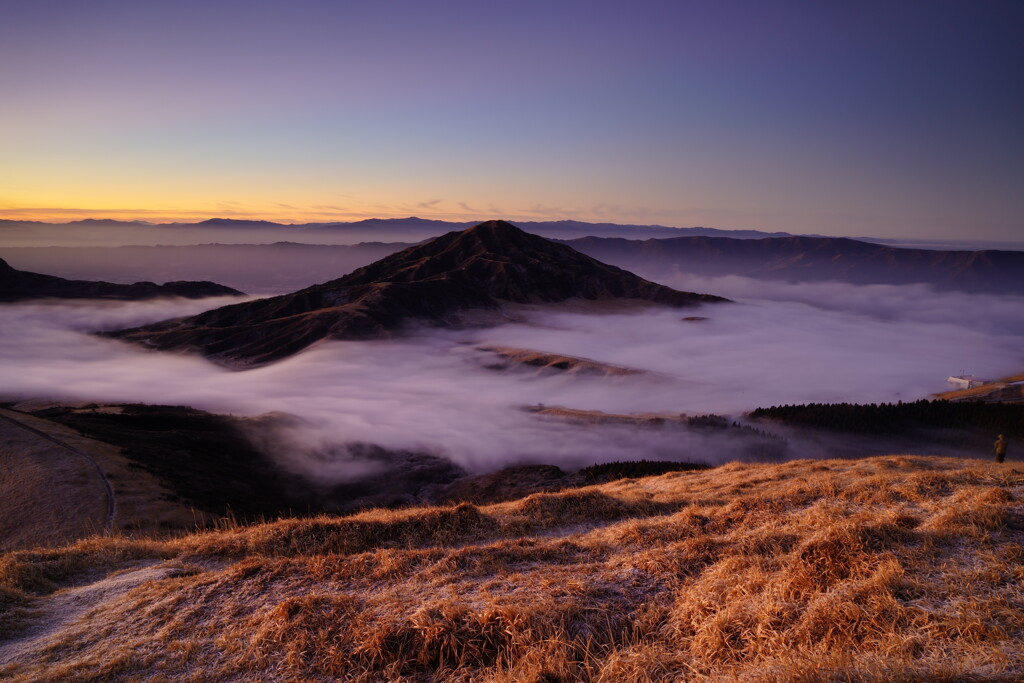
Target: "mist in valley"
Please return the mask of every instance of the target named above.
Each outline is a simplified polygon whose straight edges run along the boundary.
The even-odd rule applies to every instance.
[[[838,451],[851,455],[913,450],[914,443],[799,434],[776,426],[757,425],[787,439],[785,447],[765,450],[758,438],[732,430],[693,429],[671,423],[659,427],[575,422],[532,412],[538,405],[615,413],[721,414],[743,422],[742,414],[757,407],[788,403],[912,401],[946,389],[945,377],[963,370],[992,378],[1021,370],[1024,299],[934,292],[925,286],[858,287],[835,283],[805,287],[732,278],[701,280],[680,276],[665,284],[732,297],[737,302],[690,309],[654,307],[601,313],[564,306],[512,307],[509,321],[499,326],[458,330],[416,327],[389,341],[327,341],[276,364],[242,372],[225,370],[198,356],[154,352],[91,334],[195,313],[237,300],[25,303],[0,306],[0,375],[4,397],[183,405],[246,417],[280,412],[301,417],[301,423],[283,422],[275,456],[295,472],[333,482],[371,475],[376,465],[351,454],[345,444],[360,443],[442,456],[475,473],[519,463],[544,463],[573,468],[611,460],[662,459],[719,463],[731,460],[829,456]],[[495,371],[495,354],[479,348],[488,345],[530,349],[576,356],[644,371],[634,375],[602,376],[514,366]],[[944,454],[965,455],[951,446]]]

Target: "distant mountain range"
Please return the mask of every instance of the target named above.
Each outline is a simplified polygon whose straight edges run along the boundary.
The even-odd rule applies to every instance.
[[[571,239],[576,236],[595,236],[668,237],[695,235],[720,236],[739,239],[758,238],[790,235],[784,232],[771,233],[753,230],[725,230],[701,227],[682,228],[653,225],[598,223],[570,220],[554,221],[515,221],[515,225],[528,232],[551,238]],[[368,219],[349,223],[311,224],[296,227],[308,229],[329,229],[334,231],[361,230],[368,228],[377,228],[382,230],[419,228],[425,231],[443,231],[460,230],[475,225],[479,221],[455,222],[410,217],[394,219]]]
[[[706,276],[739,275],[756,279],[795,282],[841,281],[859,284],[894,284],[925,283],[941,289],[983,293],[1024,295],[1024,252],[992,250],[983,251],[907,249],[841,238],[803,237],[740,239],[694,236],[663,239],[635,240],[591,237],[565,241],[569,246],[600,260],[656,281],[682,272]],[[213,280],[247,292],[278,294],[335,278],[412,245],[408,243],[362,243],[354,245],[316,245],[281,242],[272,244],[212,244],[184,246],[88,247],[42,247],[0,248],[0,256],[26,270],[51,273],[74,279],[105,280],[126,283],[144,279],[175,280]]]
[[[53,276],[17,270],[0,258],[0,301],[8,302],[41,298],[100,299],[136,300],[175,296],[195,299],[214,296],[241,295],[239,291],[211,282],[178,281],[168,282],[162,285],[147,281],[130,284],[116,284],[100,281],[69,280]]]
[[[809,237],[799,236],[745,240],[698,236],[664,239],[635,240],[589,237],[565,242],[574,248],[595,258],[655,278],[677,272],[706,276],[738,275],[752,278],[795,282],[840,281],[862,285],[926,283],[941,289],[951,289],[977,293],[1024,294],[1024,252],[991,250],[981,251],[946,251],[898,248],[844,238]]]
[[[24,269],[78,279],[102,279],[125,283],[145,279],[213,280],[249,292],[276,293],[295,290],[330,279],[455,227],[463,231],[468,225],[409,217],[405,219],[370,219],[352,223],[293,225],[214,218],[199,224],[163,226],[88,219],[59,227],[60,236],[34,241],[26,236],[47,225],[0,224],[0,249],[0,256]],[[841,281],[859,284],[894,284],[925,283],[938,288],[983,293],[1024,294],[1024,250],[910,248],[846,238],[786,235],[771,237],[752,231],[733,232],[701,228],[667,228],[660,226],[622,226],[561,221],[520,224],[525,229],[563,242],[595,258],[655,280],[681,273],[709,276],[733,275],[791,282]],[[117,232],[119,241],[158,242],[165,246],[99,247],[94,236]],[[79,246],[27,246],[65,243]],[[217,238],[222,244],[202,243]]]
[[[367,234],[379,233],[384,241],[408,240],[419,241],[453,231],[461,231],[481,221],[457,222],[414,217],[385,219],[375,218],[346,222],[319,222],[296,224],[286,224],[263,220],[220,218],[216,217],[192,223],[155,223],[106,219],[83,219],[64,223],[0,220],[0,227],[31,226],[50,227],[136,228],[149,231],[209,229],[250,230],[267,230],[279,233],[277,239],[295,239],[298,235],[312,234],[331,235],[341,238],[347,234],[357,235],[360,241],[364,241]],[[770,233],[753,230],[727,230],[699,227],[680,228],[655,225],[597,223],[569,220],[554,221],[516,221],[517,225],[529,232],[552,238],[570,239],[589,235],[643,238],[694,235],[726,236],[736,238],[754,238],[789,235],[783,232]]]
[[[595,300],[636,299],[674,307],[727,301],[719,297],[677,291],[600,262],[565,246],[527,233],[504,221],[489,221],[460,232],[452,232],[421,245],[410,247],[337,279],[285,295],[219,308],[199,315],[117,332],[109,335],[163,350],[195,350],[227,366],[248,367],[269,363],[298,352],[321,339],[357,339],[386,337],[412,319],[427,320],[440,325],[458,324],[460,312],[476,309],[497,309],[504,303],[558,302],[573,298]]]
[[[374,218],[345,222],[278,223],[273,221],[214,217],[197,222],[154,223],[145,221],[90,218],[61,223],[0,219],[0,242],[13,247],[52,246],[191,245],[217,242],[227,244],[266,244],[283,241],[309,244],[353,244],[363,242],[420,242],[451,231],[460,231],[479,223],[428,219],[413,216],[402,218]],[[727,230],[704,227],[670,227],[659,225],[600,223],[571,220],[515,222],[526,231],[553,239],[570,240],[589,236],[634,239],[654,239],[698,236],[749,239],[792,237],[791,233],[750,230]],[[850,237],[857,241],[896,247],[949,251],[999,250],[1024,251],[1024,241],[987,242],[976,240],[933,240],[861,237]],[[830,238],[811,234],[803,237]]]

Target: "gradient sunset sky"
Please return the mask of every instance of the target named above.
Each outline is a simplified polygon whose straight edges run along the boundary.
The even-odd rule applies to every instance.
[[[1024,3],[1018,0],[822,1],[466,1],[9,0],[0,4],[0,218],[54,220],[105,217],[163,222],[220,216],[298,222],[410,216],[451,219],[579,220],[906,238],[1024,240]]]

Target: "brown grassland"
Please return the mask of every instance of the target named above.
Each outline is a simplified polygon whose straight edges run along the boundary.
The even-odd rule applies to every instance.
[[[84,458],[71,455],[42,438],[0,417],[0,552],[40,545],[58,545],[68,543],[104,530],[107,518],[107,500],[104,486],[94,466]],[[0,410],[1,417],[7,412]]]
[[[1024,466],[907,455],[856,460],[795,461],[782,464],[731,464],[716,469],[621,481],[490,505],[374,510],[347,517],[322,517],[216,529],[174,538],[93,537],[63,548],[17,551],[0,557],[0,679],[23,680],[570,681],[746,680],[751,681],[1022,680],[1024,674]]]
[[[115,530],[125,533],[191,529],[207,519],[205,515],[176,500],[172,493],[151,474],[133,465],[115,446],[83,436],[69,427],[17,411],[0,409],[0,553],[40,545],[54,545],[68,543],[102,532],[106,524],[106,495],[102,480],[91,463],[30,431],[20,428],[19,424],[42,433],[58,442],[88,454],[102,470],[111,485],[116,501]]]

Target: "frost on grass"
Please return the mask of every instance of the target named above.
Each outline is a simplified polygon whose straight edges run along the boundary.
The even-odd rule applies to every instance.
[[[200,680],[476,680],[485,681],[812,680],[1015,679],[1024,675],[1024,589],[1024,467],[948,459],[890,456],[863,460],[799,461],[776,465],[728,465],[717,469],[626,480],[487,506],[466,505],[386,511],[225,528],[170,540],[95,539],[59,550],[10,553],[0,561],[0,676],[16,680],[160,677]],[[152,576],[60,622],[31,657],[16,657],[19,640],[40,635],[35,618],[76,590],[145,563]]]

